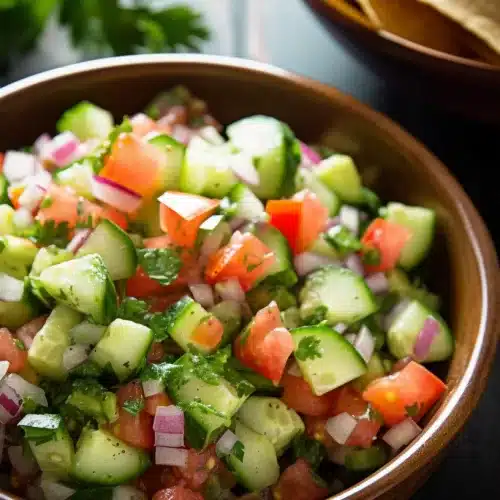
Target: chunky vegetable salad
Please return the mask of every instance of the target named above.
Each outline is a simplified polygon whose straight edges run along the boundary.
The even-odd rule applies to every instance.
[[[206,105],[181,87],[159,96],[146,111],[115,124],[109,112],[85,101],[66,111],[57,123],[58,136],[42,135],[33,146],[0,155],[0,418],[1,488],[30,499],[97,499],[212,500],[229,499],[322,500],[380,467],[421,432],[421,420],[442,395],[447,386],[425,366],[452,356],[454,338],[438,313],[439,299],[423,287],[415,273],[432,244],[435,219],[433,210],[391,202],[382,207],[376,194],[364,187],[352,157],[302,144],[286,124],[268,116],[250,116],[222,128],[208,113]]]

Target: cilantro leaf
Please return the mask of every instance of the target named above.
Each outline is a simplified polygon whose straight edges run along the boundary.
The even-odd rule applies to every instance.
[[[201,402],[199,398],[195,398],[194,400],[190,401],[181,402],[177,402],[177,406],[181,408],[185,412],[189,412],[196,409],[209,415],[214,415],[223,418],[227,418],[227,415],[221,412],[211,405]]]
[[[164,286],[171,284],[177,277],[181,268],[182,264],[181,260],[178,254],[175,250],[168,248],[162,248],[160,249],[139,249],[137,252],[140,265],[149,277],[157,281]]]
[[[237,441],[234,445],[231,451],[231,453],[235,458],[241,462],[243,462],[245,450],[244,444],[240,441]]]
[[[25,438],[29,441],[31,441],[38,445],[51,441],[56,435],[63,425],[63,420],[61,416],[56,414],[29,414],[24,416],[18,424],[18,426],[22,428],[25,434]]]
[[[149,322],[147,317],[149,313],[149,308],[148,304],[144,301],[131,297],[126,297],[121,302],[117,312],[117,318],[123,319],[135,322],[140,324],[144,324],[147,326]]]
[[[321,305],[317,307],[316,307],[312,313],[312,314],[305,318],[302,322],[303,325],[315,325],[325,321],[326,315],[328,310],[326,306],[322,305]]]
[[[348,229],[342,225],[337,225],[328,230],[325,234],[325,240],[336,250],[343,255],[344,255],[361,250],[362,246],[360,240]]]
[[[24,343],[19,339],[15,339],[14,341],[16,346],[18,350],[25,351],[27,350]]]
[[[380,264],[380,252],[378,249],[371,247],[365,247],[363,250],[362,255],[362,259],[363,263],[367,265],[376,266]]]
[[[141,398],[130,400],[125,401],[122,406],[124,410],[133,415],[136,416],[144,409],[144,400],[141,396]]]
[[[318,440],[309,438],[304,435],[298,435],[292,442],[292,449],[295,460],[302,458],[308,462],[313,469],[317,469],[327,454],[325,446]]]
[[[69,227],[67,222],[56,223],[54,220],[49,220],[42,224],[39,221],[35,221],[34,224],[19,233],[18,236],[19,236],[29,239],[40,246],[45,246],[54,245],[60,248],[65,248],[69,242]]]
[[[406,413],[408,417],[415,417],[419,414],[420,410],[420,404],[417,402],[413,403],[415,404],[405,406]]]
[[[322,358],[323,351],[320,345],[320,340],[313,336],[308,336],[301,339],[298,346],[297,350],[295,352],[295,356],[298,360],[302,361],[306,361],[308,359]]]

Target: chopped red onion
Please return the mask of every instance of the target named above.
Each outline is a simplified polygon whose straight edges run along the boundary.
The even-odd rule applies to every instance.
[[[239,153],[231,156],[229,160],[231,168],[236,177],[244,183],[253,186],[258,186],[260,182],[260,177],[258,172],[254,165],[252,156],[243,153]]]
[[[44,133],[37,138],[33,146],[34,153],[38,156],[42,155],[48,146],[51,144],[52,140],[49,134]]]
[[[347,341],[353,345],[356,341],[357,337],[357,335],[353,333],[348,333],[344,335],[344,337]]]
[[[9,361],[0,361],[0,382],[2,381],[4,377],[7,373],[10,365]]]
[[[63,356],[63,365],[66,370],[69,371],[81,364],[88,358],[88,347],[82,344],[78,344],[76,345],[70,346],[64,351]]]
[[[222,300],[227,300],[234,301],[240,303],[245,302],[246,297],[243,289],[238,279],[234,278],[215,284],[215,290]]]
[[[401,359],[396,362],[392,367],[391,373],[393,374],[398,372],[402,370],[412,361],[413,361],[413,357],[409,356],[406,357]]]
[[[212,288],[210,285],[201,283],[203,284],[198,284],[188,285],[194,300],[204,307],[209,308],[214,305],[214,296]]]
[[[7,376],[5,380],[6,384],[14,390],[21,398],[28,397],[34,402],[39,405],[44,406],[48,406],[48,404],[44,390],[37,386],[28,382],[23,378],[17,374],[12,373]]]
[[[229,222],[230,229],[234,231],[242,227],[246,222],[246,220],[240,217],[233,217]]]
[[[403,421],[390,428],[383,436],[382,440],[386,442],[395,451],[397,451],[408,444],[423,431],[417,424],[416,424],[412,418],[408,418]]]
[[[363,358],[367,364],[372,357],[375,347],[375,340],[371,332],[367,327],[363,325],[358,334],[354,343],[354,346]]]
[[[47,500],[66,500],[72,496],[75,492],[75,490],[66,486],[62,484],[49,479],[42,476],[42,478],[40,482],[40,486],[44,493]]]
[[[325,427],[326,430],[334,440],[339,444],[344,445],[354,430],[357,424],[357,420],[352,416],[346,412],[340,414],[329,419],[328,420]]]
[[[184,433],[184,414],[182,410],[176,406],[171,405],[169,406],[161,406],[157,407],[153,425],[154,432],[178,434]]]
[[[113,493],[112,500],[147,500],[147,495],[142,491],[132,486],[128,485],[121,485],[113,488]]]
[[[339,216],[335,216],[337,217],[329,218],[327,221],[324,231],[326,231],[332,228],[333,227],[340,225],[340,218]]]
[[[24,208],[30,211],[37,209],[43,198],[47,190],[37,184],[29,183],[28,184],[19,198],[19,205]]]
[[[92,192],[95,198],[121,211],[128,213],[133,213],[139,208],[142,202],[142,199],[140,195],[108,179],[94,175],[92,182]]]
[[[160,447],[156,447],[155,458],[155,463],[158,465],[164,465],[184,467],[187,465],[188,456],[188,452],[186,449],[176,448]]]
[[[142,382],[142,386],[145,397],[150,397],[163,392],[165,390],[165,386],[161,380],[154,379],[150,379]]]
[[[418,335],[415,343],[413,353],[417,360],[424,360],[428,355],[433,341],[435,337],[439,334],[440,326],[438,322],[434,317],[428,316],[425,320],[424,324]]]
[[[0,424],[7,424],[11,420],[18,415],[22,407],[22,403],[20,395],[12,388],[4,382],[0,386]]]
[[[392,325],[399,315],[409,306],[411,302],[408,298],[404,298],[395,305],[383,319],[383,326],[386,331],[390,329]]]
[[[19,302],[22,298],[24,294],[25,282],[12,277],[4,273],[0,272],[0,301],[11,302]]]
[[[44,156],[47,155],[49,159],[59,167],[64,167],[76,159],[76,154],[78,150],[80,143],[79,139],[70,131],[66,131],[53,138],[51,143],[43,152]]]
[[[65,249],[75,254],[76,254],[83,245],[87,240],[90,235],[91,235],[92,231],[91,229],[83,229],[75,232],[75,235],[71,241],[70,241]]]
[[[343,334],[347,331],[348,326],[344,323],[337,323],[334,327],[334,331],[335,329],[338,333]]]
[[[301,151],[302,155],[302,165],[305,167],[311,167],[321,162],[321,156],[315,151],[303,142],[299,141]]]
[[[358,254],[350,254],[345,260],[345,266],[355,273],[361,276],[364,276],[364,268],[361,259]]]
[[[2,462],[3,456],[3,452],[5,445],[5,435],[6,429],[4,424],[0,424],[0,465]]]
[[[293,361],[287,371],[288,374],[297,377],[302,377],[302,373],[297,362]]]
[[[360,220],[360,213],[358,209],[349,205],[343,205],[340,210],[339,216],[340,218],[340,223],[351,231],[353,234],[357,236],[359,232]]]
[[[389,282],[385,274],[385,273],[380,272],[369,275],[364,279],[367,285],[372,291],[372,292],[376,294],[381,294],[389,292]]]
[[[338,261],[325,256],[309,252],[303,252],[305,253],[297,254],[294,258],[294,266],[296,271],[299,276],[305,276],[316,270],[321,268],[327,265],[334,264],[340,265]]]
[[[159,433],[155,433],[155,446],[165,447],[180,448],[184,447],[184,434]]]
[[[218,441],[216,445],[216,451],[218,456],[225,456],[230,454],[234,447],[234,446],[238,440],[237,436],[230,430],[226,430]]]
[[[26,178],[35,174],[36,163],[36,159],[33,154],[16,151],[6,151],[3,162],[3,173],[9,184],[17,183],[22,181]]]
[[[15,212],[13,216],[13,222],[17,229],[25,229],[32,225],[34,221],[32,213],[29,209],[23,207],[19,207]]]
[[[26,477],[35,475],[38,471],[38,467],[37,463],[31,454],[24,453],[23,446],[12,446],[7,449],[7,453],[10,461],[14,469],[18,472],[20,476]]]

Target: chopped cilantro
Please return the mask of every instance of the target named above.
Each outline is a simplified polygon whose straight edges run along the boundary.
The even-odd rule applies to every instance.
[[[160,249],[140,249],[137,251],[139,263],[148,276],[164,286],[171,284],[177,277],[182,265],[179,255],[176,251],[169,248],[164,248]]]
[[[343,255],[344,255],[361,250],[362,246],[360,240],[348,229],[342,225],[337,225],[328,230],[325,234],[325,240],[336,250]]]
[[[241,462],[243,462],[245,450],[244,444],[240,441],[237,441],[233,446],[231,453],[235,458]]]
[[[380,210],[381,202],[379,196],[375,192],[365,187],[361,187],[362,200],[362,204],[368,208],[372,212],[375,214]]]
[[[142,398],[138,398],[140,399],[128,400],[123,403],[123,409],[127,411],[129,413],[135,416],[137,416],[144,408],[144,399]]]
[[[135,322],[140,324],[149,325],[148,311],[149,307],[146,302],[132,297],[127,297],[122,300],[118,309],[117,316],[119,318]]]
[[[177,402],[177,406],[179,406],[184,412],[188,412],[196,409],[205,413],[206,414],[214,415],[223,418],[228,418],[225,414],[219,411],[211,405],[201,402],[198,397],[193,400],[184,402]]]
[[[23,397],[22,401],[23,405],[23,412],[26,414],[36,413],[38,410],[38,404],[33,401],[30,397]]]
[[[51,207],[53,203],[53,199],[52,196],[48,195],[46,196],[45,196],[40,205],[41,210],[42,209],[49,208]]]
[[[416,417],[419,413],[421,408],[419,403],[417,402],[413,403],[415,404],[405,406],[406,413],[408,417]]]
[[[302,458],[308,462],[313,469],[317,469],[326,456],[326,448],[321,442],[315,439],[311,439],[303,435],[298,435],[292,442],[292,449],[295,460]]]
[[[84,378],[89,377],[93,377],[95,378],[100,376],[102,372],[102,368],[94,362],[88,359],[86,361],[74,368],[70,371],[70,375],[76,377],[82,377]]]
[[[26,351],[26,348],[23,342],[19,339],[15,339],[14,341],[17,348],[18,349],[22,351]]]
[[[76,223],[76,228],[81,229],[90,229],[94,227],[98,224],[97,223],[92,216],[92,215],[89,214],[86,219],[79,219]],[[83,214],[84,213],[80,214],[83,215]]]
[[[79,218],[80,217],[84,214],[84,203],[82,199],[79,199],[77,203],[76,211]]]
[[[52,244],[60,248],[65,248],[69,241],[69,227],[67,222],[56,223],[54,220],[49,220],[42,224],[38,221],[37,221],[31,226],[19,233],[18,236],[19,236],[29,239],[40,246],[48,246]]]
[[[322,358],[323,351],[320,345],[320,340],[313,336],[308,336],[301,339],[298,346],[297,350],[295,352],[295,356],[298,360],[302,361],[306,361],[308,359]]]
[[[372,266],[375,266],[380,264],[380,258],[381,258],[379,250],[373,247],[366,247],[363,249],[362,256],[362,260],[364,264]]]
[[[303,325],[315,325],[320,323],[324,321],[328,310],[326,306],[322,305],[315,308],[314,312],[302,321]]]

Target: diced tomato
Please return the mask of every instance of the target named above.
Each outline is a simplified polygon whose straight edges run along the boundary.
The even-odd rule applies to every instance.
[[[127,280],[126,289],[127,296],[138,298],[146,298],[152,296],[160,295],[164,292],[166,287],[162,286],[159,282],[149,277],[145,271],[139,266],[137,269],[136,274]]]
[[[327,417],[315,417],[306,415],[304,418],[305,427],[307,436],[318,441],[319,441],[327,447],[327,449],[332,449],[338,447],[338,445],[326,430]]]
[[[396,267],[398,261],[404,246],[411,236],[410,231],[403,226],[386,220],[381,218],[376,218],[368,227],[363,235],[361,242],[366,249],[374,249],[378,251],[380,260],[377,265],[366,265],[365,267],[368,273],[381,272],[386,272]]]
[[[335,391],[336,393],[336,397],[332,406],[330,415],[334,416],[345,412],[355,417],[361,416],[365,414],[367,410],[367,403],[363,398],[360,393],[353,389],[353,387],[349,385],[345,385]]]
[[[282,399],[288,406],[305,415],[318,416],[325,416],[330,414],[336,397],[336,392],[332,391],[321,396],[317,396],[313,393],[309,384],[302,378],[285,373],[280,383],[284,388]]]
[[[283,499],[304,500],[323,500],[328,494],[328,487],[319,485],[317,481],[313,476],[313,472],[308,463],[303,459],[299,459],[293,464],[285,469],[274,489],[275,498]]]
[[[233,278],[238,279],[242,287],[245,291],[249,290],[258,280],[265,276],[276,260],[274,253],[256,237],[250,233],[246,233],[236,238],[232,238],[229,244],[218,250],[209,260],[205,272],[205,278],[211,284]]]
[[[165,192],[160,199],[160,226],[162,230],[168,234],[174,244],[191,249],[194,246],[200,225],[211,215],[215,212],[220,202],[219,200],[215,200],[192,194],[177,192]]]
[[[4,172],[3,171],[3,164],[5,156],[5,154],[0,152],[0,173]]]
[[[156,363],[160,362],[163,358],[165,354],[165,351],[162,343],[160,342],[153,342],[149,351],[147,358],[147,362],[150,363]]]
[[[326,224],[328,217],[328,212],[327,208],[323,206],[315,194],[308,190],[303,190],[295,195],[292,200],[269,200],[266,207],[266,211],[270,216],[270,224],[280,230],[287,239],[291,248],[294,253],[301,253],[309,248],[323,230]]]
[[[125,385],[121,386],[117,392],[117,402],[119,406],[123,406],[124,403],[128,401],[133,401],[144,398],[144,395],[141,383],[137,380],[129,383]]]
[[[195,343],[209,349],[215,348],[220,342],[222,338],[224,328],[221,322],[215,317],[211,316],[197,326],[192,335],[191,338]]]
[[[139,489],[147,494],[147,498],[152,498],[155,493],[162,489],[177,485],[177,478],[173,475],[171,466],[151,465],[135,482],[135,486]]]
[[[143,113],[139,113],[135,115],[130,119],[133,129],[133,133],[140,137],[143,137],[152,132],[171,134],[172,130],[168,125],[156,122]]]
[[[381,423],[374,419],[370,418],[370,414],[368,412],[363,416],[357,418],[357,424],[345,444],[348,446],[367,448],[371,447],[381,427]]]
[[[274,301],[268,306],[259,311],[246,331],[238,336],[234,343],[235,355],[243,364],[276,383],[280,381],[288,359],[294,348],[292,337],[288,330],[282,326],[279,310]]]
[[[166,394],[162,392],[155,395],[149,397],[145,399],[145,411],[149,414],[153,416],[156,414],[156,410],[158,406],[168,406],[172,404],[172,403]]]
[[[7,328],[0,328],[0,360],[9,362],[8,372],[20,372],[25,366],[27,358],[27,350],[17,343],[14,337]]]
[[[193,491],[182,486],[175,486],[170,488],[164,489],[159,491],[154,495],[152,500],[203,500],[203,495],[199,493]]]
[[[410,415],[417,423],[429,409],[433,406],[446,390],[446,385],[441,380],[419,363],[412,361],[400,371],[373,381],[368,386],[363,393],[363,398],[371,404],[382,416],[386,425],[392,426],[402,421]]]
[[[135,134],[121,134],[114,143],[112,147],[111,154],[106,158],[104,166],[99,175],[125,187],[145,197],[149,196],[156,192],[160,186],[162,168],[165,163],[165,153],[158,148],[144,141]]]
[[[155,297],[151,297],[148,301],[149,305],[149,310],[151,313],[158,312],[165,312],[168,308],[179,300],[184,296],[190,292],[187,288],[179,288],[174,290],[167,295]]]
[[[104,205],[100,208],[102,208],[102,212],[100,217],[103,219],[108,219],[123,229],[126,230],[128,226],[128,220],[127,216],[123,213],[112,207]]]
[[[162,236],[153,237],[144,239],[143,242],[145,248],[159,249],[164,248],[170,248],[174,246],[171,239],[169,235],[164,235]]]

